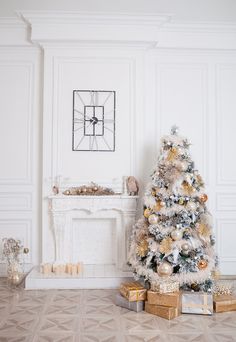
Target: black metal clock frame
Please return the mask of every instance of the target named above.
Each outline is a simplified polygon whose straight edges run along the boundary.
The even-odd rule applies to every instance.
[[[116,92],[114,91],[98,90],[73,90],[73,111],[72,134],[72,151],[82,151],[91,152],[89,151],[96,152],[114,152],[115,150],[115,132],[116,124],[115,126],[116,110]],[[75,149],[74,146],[75,140],[74,136],[75,132],[75,96],[76,92],[81,92],[81,93],[85,92],[94,93],[113,93],[114,101],[114,112],[113,119],[114,117],[113,128],[113,149],[102,150],[96,149]],[[104,136],[104,132],[105,128],[104,124],[105,116],[105,112],[104,105],[93,105],[89,104],[89,105],[84,104],[84,123],[83,130],[84,136],[94,137],[99,136],[101,137]],[[86,123],[90,123],[89,122],[93,125],[92,133],[88,133],[86,129]],[[102,129],[100,134],[96,132],[96,125],[98,122],[102,123]],[[87,119],[87,111],[88,107],[90,110],[91,108],[93,113],[91,118]],[[97,115],[96,117],[98,107],[100,110],[101,108],[102,116],[102,117],[98,119]]]

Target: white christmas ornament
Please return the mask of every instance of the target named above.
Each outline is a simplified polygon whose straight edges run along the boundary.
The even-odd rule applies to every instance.
[[[170,263],[164,261],[164,262],[161,263],[157,268],[157,272],[160,277],[167,277],[171,275],[173,271],[173,269],[171,265],[170,264]]]
[[[154,214],[153,214],[151,215],[150,215],[148,219],[149,223],[153,225],[157,223],[158,221],[158,216]]]
[[[183,234],[181,230],[177,229],[176,229],[172,231],[171,234],[171,238],[176,241],[181,240],[183,236]]]

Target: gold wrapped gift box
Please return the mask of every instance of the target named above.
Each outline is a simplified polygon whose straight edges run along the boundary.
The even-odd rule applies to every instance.
[[[183,292],[182,295],[182,313],[196,314],[211,315],[213,314],[213,298],[212,294],[203,292]]]
[[[221,312],[236,311],[236,297],[232,295],[221,295],[217,296],[214,296],[213,304],[214,308],[214,311],[217,313]]]
[[[176,292],[168,293],[161,294],[157,292],[149,290],[147,293],[147,299],[149,304],[155,305],[159,305],[163,306],[179,308],[180,307],[181,299],[181,294],[180,292]]]
[[[166,280],[156,284],[151,284],[151,290],[162,294],[163,293],[168,293],[175,292],[179,291],[179,282],[171,280]]]
[[[151,314],[153,314],[166,319],[170,320],[175,318],[179,316],[180,315],[180,311],[179,308],[174,307],[170,307],[158,305],[155,305],[149,304],[146,300],[145,305],[145,311]]]
[[[120,294],[131,302],[132,301],[139,301],[146,300],[146,293],[147,291],[140,283],[136,282],[130,282],[126,283],[122,283],[120,286]]]

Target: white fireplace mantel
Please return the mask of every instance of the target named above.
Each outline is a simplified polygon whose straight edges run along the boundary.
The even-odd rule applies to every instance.
[[[60,263],[77,262],[74,250],[73,245],[76,244],[73,226],[73,222],[77,221],[80,226],[80,220],[97,220],[101,219],[114,220],[115,224],[114,225],[116,239],[115,239],[113,247],[109,246],[108,248],[115,248],[117,252],[115,256],[115,263],[117,268],[123,270],[127,269],[127,256],[129,245],[129,240],[132,226],[134,225],[137,206],[137,196],[114,195],[104,196],[78,196],[57,195],[55,196],[49,196],[50,210],[52,217],[52,228],[55,239],[55,263]],[[89,241],[83,241],[83,245],[87,243],[89,249]],[[77,248],[81,248],[80,247],[77,243]]]
[[[53,274],[46,275],[42,274],[36,269],[27,277],[26,284],[26,289],[41,288],[113,288],[119,286],[120,282],[130,280],[132,275],[127,264],[127,259],[130,241],[131,231],[135,221],[137,206],[138,196],[117,195],[101,196],[70,196],[58,194],[60,195],[49,196],[49,217],[51,224],[51,231],[54,238],[53,245],[49,247],[54,249],[54,260],[44,260],[44,262],[52,262],[55,264],[62,264],[83,262],[83,272],[74,277],[66,274],[58,276]]]

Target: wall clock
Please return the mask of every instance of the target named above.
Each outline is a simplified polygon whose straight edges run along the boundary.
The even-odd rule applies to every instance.
[[[73,90],[73,128],[72,151],[115,151],[115,106],[116,96],[115,91],[78,90]]]

